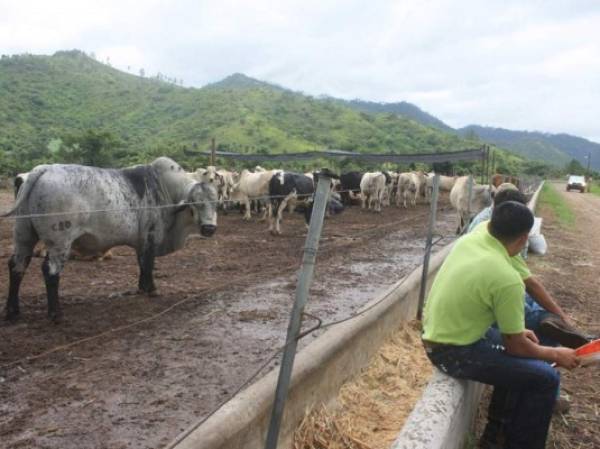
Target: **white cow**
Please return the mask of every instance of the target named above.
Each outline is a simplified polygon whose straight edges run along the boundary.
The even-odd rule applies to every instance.
[[[222,169],[216,171],[220,179],[217,188],[219,196],[219,200],[221,204],[230,200],[231,193],[235,184],[239,181],[239,173]]]
[[[411,172],[411,191],[414,191],[413,205],[416,205],[419,197],[423,198],[427,198],[426,189],[427,191],[427,178],[425,174],[421,171],[417,171],[415,172]]]
[[[468,179],[468,175],[457,178],[450,193],[450,201],[452,205],[457,211],[459,222],[457,229],[457,234],[460,234],[468,225],[473,215],[477,213],[484,208],[490,205],[492,201],[490,185],[478,185],[473,179],[472,198],[469,206]]]
[[[381,212],[382,201],[386,185],[386,176],[381,172],[367,172],[362,176],[360,184],[361,194],[361,207],[363,208],[368,207],[369,209],[373,208],[373,203],[375,212]]]
[[[406,172],[407,173],[399,173],[396,191],[396,206],[399,207],[401,202],[403,202],[404,208],[407,208],[407,200],[409,195],[411,182],[411,178],[410,173]]]
[[[456,175],[452,177],[451,176],[447,176],[441,175],[440,178],[439,183],[439,187],[440,191],[444,191],[449,192],[451,191],[457,179]]]
[[[450,192],[457,178],[458,177],[452,177],[441,175],[439,177],[439,191]],[[428,203],[430,204],[433,190],[433,180],[435,176],[435,172],[431,172],[426,175],[426,198]]]
[[[272,177],[282,170],[270,170],[261,172],[253,173],[246,169],[241,172],[238,182],[234,186],[231,193],[231,200],[238,202],[243,203],[245,207],[244,220],[251,220],[250,201],[255,200],[266,200],[269,195],[269,183]],[[266,219],[267,215],[271,214],[271,208],[270,201],[267,201],[267,206],[261,220]]]

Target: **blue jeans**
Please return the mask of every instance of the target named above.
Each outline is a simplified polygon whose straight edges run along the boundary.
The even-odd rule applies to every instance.
[[[560,383],[560,377],[558,371],[545,362],[536,359],[522,358],[509,355],[502,346],[501,335],[497,329],[491,328],[482,339],[472,344],[463,346],[444,345],[427,350],[427,354],[432,363],[442,371],[455,378],[472,380],[494,386],[484,439],[502,442],[504,449],[544,449],[549,426],[557,396],[556,393]]]
[[[535,330],[539,327],[541,320],[552,314],[547,311],[540,305],[535,301],[533,297],[526,293],[525,296],[525,324],[527,329]]]

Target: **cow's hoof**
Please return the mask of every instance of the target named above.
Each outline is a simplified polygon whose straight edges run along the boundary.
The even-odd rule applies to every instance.
[[[48,317],[50,321],[54,324],[61,324],[63,321],[63,315],[62,311],[56,311],[58,312],[50,313],[49,313]]]
[[[11,309],[7,308],[6,311],[5,316],[5,320],[13,323],[17,321],[20,317],[20,311],[17,309]]]
[[[118,296],[135,296],[141,294],[143,294],[143,291],[140,289],[134,289],[130,290],[127,290]]]

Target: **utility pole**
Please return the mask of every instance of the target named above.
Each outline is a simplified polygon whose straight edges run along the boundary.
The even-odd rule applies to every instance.
[[[590,170],[591,156],[591,152],[588,152],[587,161],[587,168],[586,175],[589,179]]]

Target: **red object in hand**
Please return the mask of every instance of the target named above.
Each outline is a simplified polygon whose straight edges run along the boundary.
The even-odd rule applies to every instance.
[[[581,360],[581,365],[586,365],[594,363],[600,363],[600,339],[597,339],[580,347],[576,350],[576,354]]]

